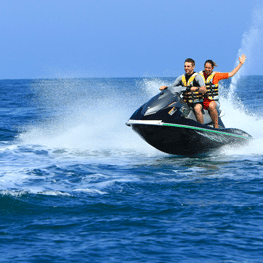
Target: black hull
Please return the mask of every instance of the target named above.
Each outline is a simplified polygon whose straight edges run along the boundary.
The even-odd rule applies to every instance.
[[[161,151],[169,154],[180,155],[185,155],[189,156],[201,153],[205,153],[219,148],[225,145],[239,145],[247,143],[251,136],[243,131],[236,129],[220,129],[220,130],[207,127],[197,127],[178,124],[163,124],[161,125],[137,124],[133,123],[135,124],[131,124],[133,130],[137,132],[145,141],[157,149]]]
[[[220,111],[218,107],[218,122],[220,129],[211,128],[212,120],[207,110],[203,111],[204,124],[198,123],[192,109],[185,102],[178,93],[170,89],[166,89],[154,97],[135,111],[126,125],[130,126],[148,143],[157,149],[168,154],[181,155],[189,156],[208,152],[219,148],[225,145],[241,145],[247,143],[252,137],[242,130],[230,128],[225,128],[220,116]]]

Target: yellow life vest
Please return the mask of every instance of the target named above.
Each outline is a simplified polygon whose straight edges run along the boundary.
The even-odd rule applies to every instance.
[[[207,90],[205,95],[208,99],[218,101],[219,99],[219,94],[218,89],[219,85],[217,84],[212,84],[214,76],[215,76],[216,72],[212,72],[205,81],[205,78],[203,72],[204,71],[200,71],[199,73],[203,78],[206,85],[206,90]]]
[[[194,73],[189,79],[186,83],[186,78],[184,74],[182,77],[182,82],[184,86],[189,87],[193,86],[193,82],[195,78],[198,74],[199,73]]]
[[[197,91],[192,91],[188,90],[183,92],[183,99],[188,103],[199,103],[203,101],[203,95]],[[189,79],[186,83],[186,78],[184,74],[182,77],[182,81],[183,85],[189,88],[189,89],[193,86],[193,82],[195,78],[198,74],[199,73],[194,73]]]

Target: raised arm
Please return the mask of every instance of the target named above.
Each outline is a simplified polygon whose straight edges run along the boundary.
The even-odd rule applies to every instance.
[[[246,57],[244,54],[240,57],[239,58],[239,62],[240,62],[237,67],[230,72],[228,73],[228,77],[231,77],[235,75],[239,70],[244,63],[246,59]]]

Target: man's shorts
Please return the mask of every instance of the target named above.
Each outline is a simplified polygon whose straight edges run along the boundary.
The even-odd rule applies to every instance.
[[[204,98],[203,102],[203,106],[205,110],[208,110],[210,102],[211,102],[213,101],[207,98]]]

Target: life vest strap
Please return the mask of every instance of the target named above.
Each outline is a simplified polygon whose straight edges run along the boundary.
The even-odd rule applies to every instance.
[[[216,85],[214,85],[210,83],[211,84],[206,84],[206,89],[207,91],[205,95],[208,99],[218,101],[219,99],[218,84]]]
[[[203,102],[203,94],[202,94],[197,91],[184,91],[183,94],[183,99],[188,103],[199,103]]]

